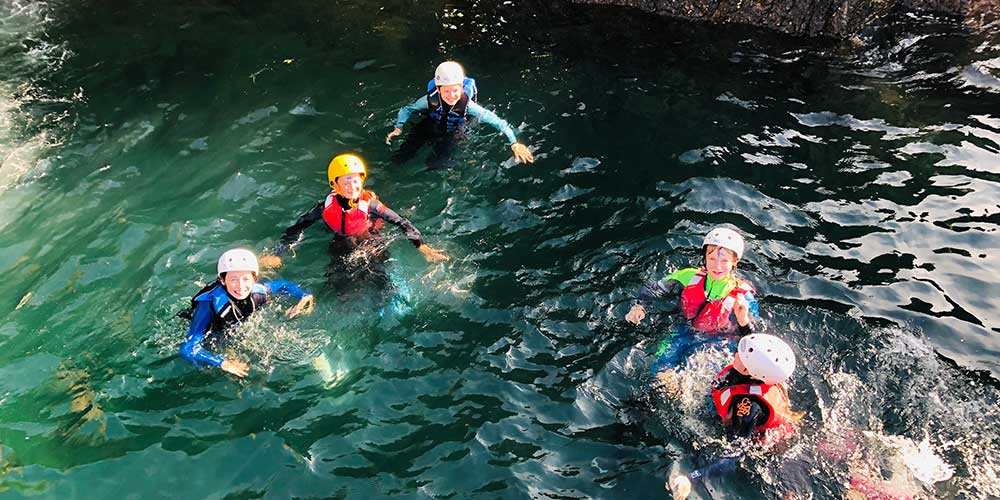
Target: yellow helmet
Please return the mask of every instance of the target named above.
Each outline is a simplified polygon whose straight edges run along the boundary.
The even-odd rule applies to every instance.
[[[358,156],[351,154],[342,154],[333,158],[328,167],[328,177],[331,187],[335,187],[336,178],[345,175],[353,173],[359,173],[364,179],[366,176],[366,168],[363,162]]]

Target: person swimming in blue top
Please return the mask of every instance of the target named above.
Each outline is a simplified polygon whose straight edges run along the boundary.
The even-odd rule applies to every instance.
[[[293,318],[300,314],[310,314],[315,306],[313,296],[295,284],[284,280],[271,280],[257,283],[259,265],[255,255],[249,250],[238,248],[223,252],[217,264],[218,278],[198,292],[191,300],[191,309],[180,314],[192,320],[185,340],[180,349],[180,355],[197,366],[211,366],[240,377],[245,377],[250,370],[246,362],[225,358],[206,349],[205,342],[216,348],[225,344],[227,331],[238,326],[254,312],[265,305],[271,293],[283,293],[299,299],[298,303],[285,311],[286,317]]]
[[[408,136],[401,147],[393,155],[394,162],[402,163],[412,158],[425,143],[433,142],[434,153],[428,160],[428,164],[435,168],[450,161],[451,153],[461,137],[470,119],[475,118],[494,127],[504,134],[510,144],[516,161],[530,163],[535,159],[527,146],[517,141],[513,128],[503,119],[478,104],[476,100],[478,93],[475,80],[467,77],[461,65],[453,61],[445,61],[436,68],[434,78],[428,83],[427,94],[399,111],[394,129],[386,136],[386,143],[391,144],[392,139],[402,133],[402,128],[415,112],[428,115]]]

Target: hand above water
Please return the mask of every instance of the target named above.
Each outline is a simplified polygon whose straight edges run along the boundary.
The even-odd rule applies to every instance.
[[[733,308],[733,312],[737,321],[740,326],[747,326],[750,322],[749,302],[746,299],[743,294],[740,294],[735,303]]]
[[[515,143],[511,145],[514,155],[516,161],[527,163],[531,163],[535,160],[532,153],[527,146],[521,143]]]
[[[684,500],[690,495],[692,487],[690,480],[687,476],[677,476],[672,478],[669,483],[665,485],[668,490],[672,491],[672,498],[675,500]]]
[[[315,304],[314,299],[312,295],[306,295],[295,305],[287,309],[285,313],[286,317],[293,318],[300,314],[309,315],[313,311]]]
[[[428,262],[445,261],[450,259],[442,250],[435,249],[426,244],[423,244],[417,248],[424,256]]]
[[[246,377],[248,373],[249,368],[247,364],[243,362],[234,360],[226,360],[219,366],[222,370],[241,378]]]
[[[646,316],[644,307],[639,304],[635,304],[625,316],[625,320],[633,324],[638,325]]]
[[[386,137],[386,143],[387,145],[391,144],[391,142],[392,138],[397,136],[401,134],[402,130],[399,128],[394,128]]]

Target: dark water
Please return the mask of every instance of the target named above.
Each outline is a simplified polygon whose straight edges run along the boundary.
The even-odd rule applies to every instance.
[[[193,2],[2,2],[0,6],[0,265],[6,284],[0,292],[0,496],[58,498],[666,498],[665,476],[719,453],[722,431],[705,405],[706,383],[729,355],[720,347],[699,351],[679,377],[688,395],[670,403],[648,389],[647,365],[670,320],[636,329],[622,319],[640,282],[696,262],[700,237],[715,224],[728,224],[747,235],[750,250],[740,267],[761,293],[766,328],[791,340],[801,364],[791,384],[793,407],[805,412],[803,431],[791,448],[747,460],[739,476],[713,484],[713,498],[780,498],[787,489],[810,490],[816,498],[841,498],[849,462],[867,467],[920,498],[998,498],[998,348],[1000,182],[1000,38],[994,33],[971,33],[949,18],[902,15],[863,37],[863,45],[786,38],[761,30],[670,22],[620,11],[521,3]],[[256,322],[233,351],[253,364],[246,381],[192,368],[175,355],[186,325],[171,317],[212,273],[218,253],[237,244],[264,249],[305,209],[325,195],[325,164],[338,152],[359,152],[370,164],[369,186],[453,258],[430,266],[399,236],[391,243],[390,273],[405,294],[387,307],[369,293],[342,301],[323,275],[330,261],[324,229],[315,227],[281,274],[316,291],[317,312],[290,323],[273,310]],[[393,167],[383,140],[399,107],[419,96],[436,63],[459,58],[479,81],[482,102],[516,126],[539,160],[532,166],[514,165],[501,137],[480,126],[466,143],[453,170],[427,172],[420,159]],[[857,444],[852,458],[816,457],[831,435]],[[787,473],[789,462],[806,463],[806,476]]]

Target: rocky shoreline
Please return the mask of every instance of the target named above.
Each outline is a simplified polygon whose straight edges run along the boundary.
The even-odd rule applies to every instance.
[[[930,11],[959,17],[971,28],[978,29],[1000,25],[1000,0],[571,0],[575,3],[625,6],[632,7],[664,16],[717,23],[739,23],[769,28],[793,35],[810,36],[831,36],[841,38],[850,38],[884,17],[900,11]]]

